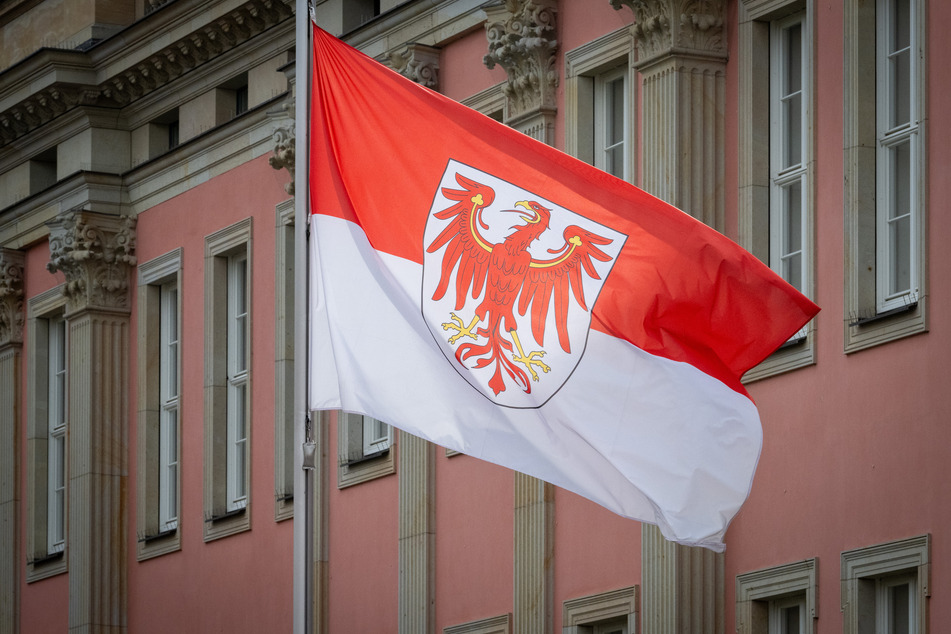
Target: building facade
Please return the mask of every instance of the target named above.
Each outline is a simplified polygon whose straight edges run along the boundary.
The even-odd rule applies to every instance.
[[[941,351],[951,350],[951,257],[939,249],[951,223],[943,213],[951,127],[938,116],[951,102],[951,90],[941,78],[951,6],[940,0],[329,0],[312,3],[317,24],[407,77],[655,194],[739,242],[823,308],[814,320],[744,378],[763,419],[764,447],[749,498],[727,533],[725,554],[669,544],[654,527],[625,520],[567,491],[404,434],[380,421],[342,412],[314,413],[307,432],[315,441],[311,518],[295,506],[295,376],[302,364],[294,334],[296,256],[304,246],[295,237],[295,99],[304,82],[295,61],[295,8],[293,0],[12,0],[0,11],[0,632],[288,631],[294,622],[294,523],[313,524],[306,565],[315,579],[306,596],[317,632],[490,633],[821,632],[938,633],[951,618],[951,602],[941,599],[951,573],[950,398],[942,387]]]

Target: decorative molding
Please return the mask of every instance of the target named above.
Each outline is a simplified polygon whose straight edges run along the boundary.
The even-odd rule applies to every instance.
[[[556,103],[555,91],[559,81],[555,67],[555,54],[558,47],[555,24],[556,4],[553,0],[506,0],[502,5],[485,8],[487,19],[486,24],[489,52],[482,61],[490,70],[499,64],[507,73],[508,81],[504,89],[507,99],[505,118],[507,123],[510,119],[545,110],[555,111]]]
[[[62,271],[66,278],[64,292],[67,302],[68,314],[87,308],[128,310],[130,306],[129,289],[130,269],[136,265],[135,248],[135,232],[136,218],[131,216],[111,216],[80,210],[72,210],[50,223],[50,238],[49,245],[51,258],[46,268],[51,272]]]
[[[689,53],[726,58],[727,52],[726,21],[726,0],[610,0],[612,6],[617,10],[626,5],[634,12],[635,20],[633,30],[637,43],[639,63],[644,64],[667,54]]]
[[[294,13],[293,0],[249,0],[245,4],[201,27],[95,86],[87,86],[57,82],[19,102],[0,114],[0,148],[77,106],[122,107],[164,86],[181,75],[230,50],[281,22],[292,17]]]
[[[287,169],[291,178],[290,182],[284,185],[285,191],[292,197],[295,193],[295,159],[296,127],[294,119],[290,118],[285,125],[277,127],[272,134],[272,140],[274,144],[273,154],[269,159],[270,166],[276,170]],[[293,102],[284,103],[284,109],[288,112],[293,112]]]
[[[25,318],[24,313],[23,287],[24,281],[24,256],[22,252],[10,249],[0,249],[0,348],[9,344],[21,344]]]
[[[412,81],[432,90],[438,90],[439,84],[439,49],[421,44],[414,43],[408,45],[397,51],[391,52],[388,56],[390,64],[395,70]]]

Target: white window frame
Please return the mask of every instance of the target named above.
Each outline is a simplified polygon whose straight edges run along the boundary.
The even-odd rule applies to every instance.
[[[738,242],[784,278],[798,277],[800,290],[808,297],[814,297],[815,261],[815,212],[814,99],[815,67],[813,33],[815,20],[812,0],[740,0],[738,8],[738,41],[742,54],[739,59],[738,176]],[[783,128],[784,119],[779,111],[779,93],[788,58],[778,34],[793,23],[801,23],[801,96],[799,161],[788,165],[783,151],[787,142]],[[747,383],[815,364],[814,320],[807,324],[767,359],[744,375],[743,380]],[[800,264],[796,276],[784,275],[781,251],[785,236],[782,229],[788,216],[784,205],[783,188],[800,182]]]
[[[769,615],[769,634],[806,634],[806,604],[804,595],[779,598],[769,601],[768,607]],[[785,618],[786,612],[792,608],[797,609],[799,617],[799,626],[795,632],[791,631],[786,627]]]
[[[251,494],[250,477],[253,452],[253,391],[252,358],[253,300],[252,219],[248,218],[205,237],[205,348],[204,352],[205,392],[204,445],[204,541],[211,541],[250,529]],[[244,305],[248,312],[241,317],[234,304],[238,272],[245,268]]]
[[[623,64],[613,69],[599,74],[594,79],[594,165],[599,168],[624,180],[630,180],[630,162],[629,157],[631,117],[629,90],[630,73]],[[621,108],[621,128],[620,140],[611,139],[613,128],[610,124],[616,117],[616,104],[610,97],[617,93],[608,94],[619,89],[614,85],[620,82]],[[613,164],[613,150],[619,146],[622,164],[619,171]]]
[[[228,366],[227,383],[227,512],[246,508],[248,495],[248,459],[249,405],[248,384],[250,359],[249,348],[249,321],[248,282],[249,274],[247,253],[241,252],[228,256],[227,361]]]
[[[182,283],[183,249],[178,248],[138,265],[137,318],[137,400],[138,404],[136,462],[136,507],[137,561],[181,550],[181,505],[182,371]],[[177,333],[177,344],[172,334]]]
[[[295,344],[294,324],[295,312],[295,241],[294,198],[276,204],[275,251],[275,384],[274,415],[275,450],[274,454],[275,500],[274,515],[275,521],[282,521],[293,517],[294,475],[294,426]]]
[[[844,0],[845,49],[844,80],[844,136],[845,288],[844,351],[850,353],[928,331],[927,228],[928,191],[927,166],[927,2],[911,0],[910,29],[909,125],[892,130],[883,124],[891,107],[880,87],[882,58],[879,54],[884,3]],[[887,277],[888,248],[884,226],[890,192],[888,185],[890,148],[907,139],[910,152],[908,182],[910,211],[908,244],[911,250],[907,265],[912,283],[908,293],[890,296],[884,292],[883,282]]]
[[[179,377],[180,331],[178,301],[179,297],[177,281],[171,281],[160,286],[160,307],[159,404],[160,408],[159,441],[159,476],[158,480],[159,516],[159,531],[164,532],[174,530],[178,527],[179,433],[179,416],[180,384]]]
[[[66,509],[67,449],[67,324],[62,315],[47,319],[48,354],[47,363],[48,377],[47,418],[48,439],[47,492],[47,553],[51,554],[64,552],[66,536]]]
[[[810,292],[806,285],[808,274],[804,231],[809,226],[807,196],[809,190],[807,163],[809,148],[808,144],[810,91],[810,34],[804,10],[783,18],[770,22],[770,236],[769,263],[771,268],[801,292]],[[798,91],[786,92],[790,79],[789,68],[792,58],[785,35],[793,26],[799,26],[800,48]],[[788,134],[789,124],[798,119],[799,137],[795,142],[798,160],[791,162],[788,156],[793,143]],[[798,218],[799,236],[795,247],[789,248],[790,237],[788,229],[794,216]],[[788,191],[795,186],[799,187],[799,206],[794,209],[789,203]],[[788,260],[798,257],[799,263],[794,274],[787,265]],[[798,97],[800,107],[793,109],[789,104]]]
[[[879,313],[902,308],[917,301],[918,291],[916,252],[918,247],[916,236],[919,162],[915,159],[918,155],[919,120],[917,73],[918,56],[914,52],[918,50],[916,24],[917,0],[899,0],[908,4],[909,13],[907,46],[899,51],[893,48],[895,28],[891,10],[898,0],[877,0],[876,93],[877,150],[876,163],[876,291],[877,309]],[[894,122],[900,88],[893,72],[893,62],[904,54],[908,59],[907,121]],[[901,204],[896,202],[897,191],[893,183],[900,169],[895,158],[897,148],[906,144],[908,148],[907,162],[908,194],[907,209],[895,209]],[[896,225],[906,220],[908,225],[906,262],[899,263],[890,238]],[[892,288],[891,280],[896,268],[907,267],[908,285],[904,288]]]
[[[800,634],[813,634],[818,616],[817,591],[818,558],[804,560],[740,574],[736,578],[736,616],[737,634],[776,634],[783,631],[781,620],[781,609],[800,604]]]
[[[894,607],[892,589],[899,586],[908,586],[907,604],[906,608],[907,614],[906,631],[910,634],[918,632],[917,598],[916,594],[917,582],[917,575],[911,574],[900,574],[880,578],[876,580],[876,632],[880,634],[898,634],[891,628],[892,614]]]
[[[910,583],[909,604],[909,625],[914,627],[908,631],[912,634],[928,634],[928,598],[930,594],[930,534],[843,552],[841,556],[841,572],[844,634],[863,634],[870,631],[879,634],[890,634],[885,626],[888,614],[886,591],[889,586],[901,583]]]

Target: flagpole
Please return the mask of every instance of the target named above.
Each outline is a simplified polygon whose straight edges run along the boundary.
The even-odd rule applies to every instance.
[[[309,221],[309,181],[307,168],[309,161],[309,105],[311,90],[311,33],[308,0],[296,0],[295,23],[295,160],[294,173],[295,195],[295,234],[294,367],[294,505],[293,566],[293,631],[297,634],[311,634],[314,630],[314,555],[313,468],[306,469],[304,461],[305,444],[311,441],[307,423],[309,412],[307,395],[309,360],[308,331],[308,300],[309,246],[306,238]]]

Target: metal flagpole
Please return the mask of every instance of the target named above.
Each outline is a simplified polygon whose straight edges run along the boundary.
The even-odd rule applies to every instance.
[[[305,464],[305,447],[312,447],[307,393],[309,381],[308,311],[309,245],[307,239],[309,219],[309,124],[312,54],[309,0],[296,0],[295,23],[295,161],[294,174],[295,196],[295,228],[294,373],[294,405],[295,435],[294,469],[293,604],[293,631],[297,634],[311,634],[314,630],[314,488],[313,457]]]

